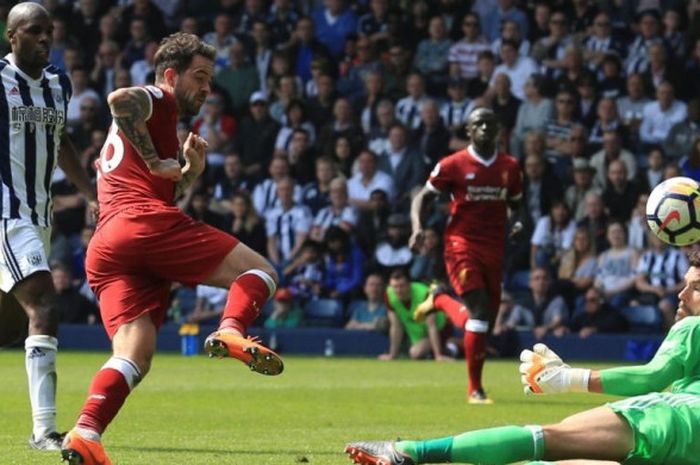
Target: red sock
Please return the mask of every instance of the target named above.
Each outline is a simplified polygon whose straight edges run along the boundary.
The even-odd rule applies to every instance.
[[[254,321],[257,317],[261,308],[272,294],[276,286],[274,280],[265,272],[258,270],[251,270],[240,275],[233,283],[230,288],[228,298],[219,327],[219,329],[230,328],[234,329],[244,335],[246,330]]]
[[[475,332],[466,330],[464,334],[464,347],[468,368],[469,383],[468,392],[470,394],[475,390],[482,389],[481,378],[486,355],[486,346],[488,333],[482,332]]]
[[[134,363],[124,358],[113,357],[96,373],[89,390],[89,394],[78,419],[77,426],[95,431],[101,435],[115,417],[129,395],[131,390],[140,379],[140,375],[138,369]]]
[[[469,318],[469,313],[465,305],[445,293],[441,293],[435,297],[434,304],[434,308],[442,311],[446,313],[452,322],[454,326],[464,330],[465,323]]]

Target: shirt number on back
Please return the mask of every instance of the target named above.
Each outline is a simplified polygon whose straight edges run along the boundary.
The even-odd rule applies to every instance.
[[[110,130],[100,154],[100,169],[103,174],[105,174],[115,169],[121,162],[124,156],[124,144],[121,138],[117,134],[117,127],[113,124],[110,128]]]

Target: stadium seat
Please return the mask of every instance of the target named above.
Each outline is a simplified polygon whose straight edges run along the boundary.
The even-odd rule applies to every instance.
[[[341,302],[335,299],[317,299],[309,300],[304,306],[304,321],[307,326],[326,326],[339,327],[343,326],[344,318],[343,306]]]

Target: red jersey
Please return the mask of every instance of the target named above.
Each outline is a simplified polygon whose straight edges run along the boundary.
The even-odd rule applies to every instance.
[[[176,182],[152,175],[144,161],[136,150],[113,122],[99,158],[96,162],[98,177],[97,183],[101,223],[126,208],[137,205],[142,206],[173,206]],[[151,113],[147,120],[147,128],[160,159],[177,158],[179,143],[177,136],[177,112],[175,96],[171,93],[154,86],[146,86],[145,89],[151,100]]]
[[[490,160],[483,160],[469,147],[450,155],[439,161],[431,173],[427,182],[427,187],[435,192],[449,193],[451,197],[450,211],[451,216],[445,231],[445,240],[485,246],[497,247],[501,252],[505,239],[505,229],[507,217],[507,201],[520,199],[522,192],[522,177],[520,168],[516,159],[508,154],[500,153]]]

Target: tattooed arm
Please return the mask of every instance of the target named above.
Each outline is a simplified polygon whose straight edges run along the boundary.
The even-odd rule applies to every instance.
[[[150,97],[145,89],[137,87],[131,87],[116,90],[109,95],[108,102],[115,124],[123,133],[142,158],[153,175],[179,182],[182,176],[181,168],[178,161],[174,159],[160,159],[157,153],[146,125],[146,121],[152,110],[152,103]]]
[[[175,198],[177,198],[186,191],[189,186],[201,175],[205,167],[207,142],[201,137],[190,132],[182,148],[181,153],[186,163],[181,169],[182,177],[177,183],[175,191]]]

